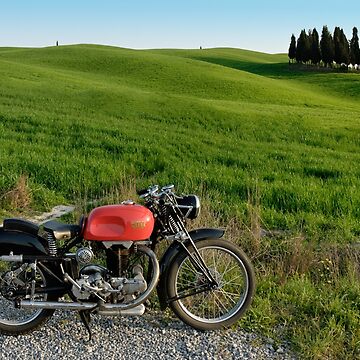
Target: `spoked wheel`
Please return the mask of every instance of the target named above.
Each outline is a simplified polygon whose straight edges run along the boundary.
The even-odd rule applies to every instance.
[[[209,239],[200,241],[195,244],[201,256],[218,285],[214,290],[207,287],[208,282],[202,272],[196,269],[185,250],[174,261],[169,273],[168,282],[168,293],[170,298],[178,298],[169,304],[178,317],[187,324],[199,330],[206,330],[217,329],[230,326],[238,320],[251,303],[255,287],[255,278],[253,269],[250,261],[240,248],[228,241],[220,239]]]
[[[38,265],[36,271],[26,264],[3,262],[0,261],[0,332],[10,335],[14,335],[23,334],[31,331],[42,325],[53,314],[53,310],[40,310],[17,308],[14,304],[23,299],[30,299],[32,282],[35,281],[35,289],[44,288],[48,282],[44,274]],[[46,301],[48,297],[47,293],[35,294],[34,299],[37,301]],[[16,294],[21,293],[21,295]]]

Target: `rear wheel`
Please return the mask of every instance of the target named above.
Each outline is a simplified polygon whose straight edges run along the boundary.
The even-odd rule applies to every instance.
[[[38,265],[35,270],[27,264],[0,262],[0,332],[9,335],[15,335],[27,333],[34,330],[47,321],[54,311],[50,310],[17,308],[15,304],[24,299],[30,299],[33,281],[35,281],[35,289],[45,288],[50,282]],[[49,295],[45,293],[39,294],[35,293],[34,298],[37,301],[44,301],[48,300]],[[22,295],[16,295],[20,293]]]
[[[204,275],[196,269],[185,251],[181,252],[171,265],[168,278],[168,293],[170,298],[179,298],[169,303],[171,308],[178,317],[187,324],[199,330],[211,330],[230,326],[238,320],[251,303],[255,288],[255,275],[250,261],[241,249],[231,242],[221,239],[207,239],[196,242],[196,246],[204,261],[218,285],[215,289],[206,289],[207,281]],[[192,246],[187,248],[193,253]]]

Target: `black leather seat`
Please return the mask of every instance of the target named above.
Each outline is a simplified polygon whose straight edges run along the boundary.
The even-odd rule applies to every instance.
[[[73,238],[79,235],[81,231],[81,227],[78,225],[72,225],[60,223],[52,220],[45,223],[44,224],[44,230],[53,234],[56,240],[65,240]]]
[[[30,234],[37,235],[39,231],[39,226],[34,223],[31,222],[26,220],[14,218],[10,218],[8,219],[4,219],[3,223],[3,227],[5,231],[18,231],[25,232]]]

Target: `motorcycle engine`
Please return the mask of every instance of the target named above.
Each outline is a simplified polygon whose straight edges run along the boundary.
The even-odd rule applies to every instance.
[[[144,292],[147,288],[147,284],[143,276],[143,270],[140,265],[136,265],[132,268],[133,278],[116,277],[112,277],[109,270],[100,265],[92,264],[83,267],[80,271],[80,278],[75,280],[78,286],[73,285],[72,290],[73,295],[79,300],[100,300],[113,303],[125,303],[134,299],[140,294]]]

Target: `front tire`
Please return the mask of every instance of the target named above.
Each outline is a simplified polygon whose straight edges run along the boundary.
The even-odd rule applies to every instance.
[[[181,320],[192,327],[199,330],[211,330],[229,327],[237,321],[251,304],[255,289],[255,277],[253,268],[250,261],[242,250],[231,242],[221,239],[207,239],[196,242],[196,246],[215,280],[219,283],[216,289],[205,291],[170,302],[170,307]],[[178,297],[201,288],[207,281],[202,273],[196,270],[187,253],[183,250],[175,259],[170,267],[168,278],[167,287],[169,298]],[[188,249],[192,254],[194,250],[189,243]]]

